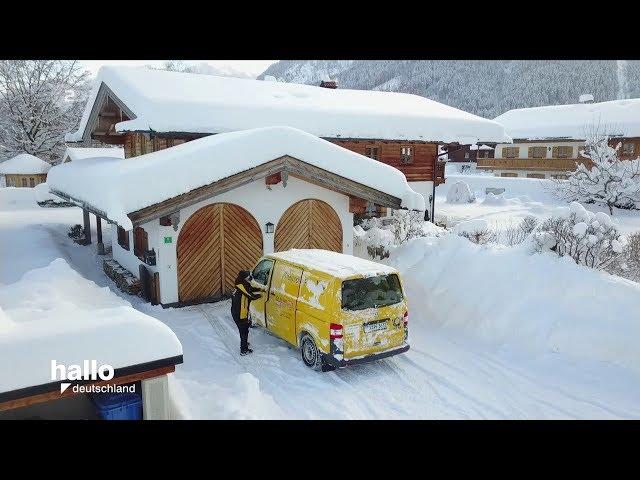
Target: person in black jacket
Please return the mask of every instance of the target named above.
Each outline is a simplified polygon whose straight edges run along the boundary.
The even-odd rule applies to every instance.
[[[250,326],[250,321],[248,320],[249,306],[251,301],[261,298],[261,295],[256,293],[260,290],[253,288],[249,282],[249,278],[250,272],[245,270],[241,270],[238,275],[235,282],[235,289],[232,296],[231,311],[232,317],[238,328],[240,339],[240,354],[245,355],[254,351],[249,348],[248,339],[248,334]]]

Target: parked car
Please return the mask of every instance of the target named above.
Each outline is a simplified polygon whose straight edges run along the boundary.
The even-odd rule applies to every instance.
[[[311,368],[324,371],[379,359],[408,351],[408,312],[406,298],[399,272],[394,268],[352,256],[323,250],[295,249],[267,255],[260,259],[252,272],[252,285],[264,292],[260,299],[251,302],[249,316],[253,323],[263,327],[273,334],[300,349],[303,362]]]

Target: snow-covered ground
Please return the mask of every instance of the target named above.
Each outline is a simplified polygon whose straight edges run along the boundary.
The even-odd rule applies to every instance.
[[[495,229],[507,228],[516,224],[528,215],[541,219],[548,218],[556,207],[567,203],[554,197],[550,189],[551,182],[547,180],[522,178],[498,177],[487,175],[448,175],[446,183],[436,187],[436,199],[435,216],[437,222],[445,222],[450,227],[461,221],[480,218],[484,219]],[[640,212],[615,209],[613,218],[621,233],[625,234],[640,231]],[[475,194],[476,201],[472,203],[447,203],[447,192],[459,181],[465,182]],[[504,194],[490,196],[485,193],[487,188],[505,188]],[[610,213],[605,207],[589,206],[590,211]]]
[[[450,236],[417,240],[392,253],[388,261],[401,268],[409,296],[411,349],[407,354],[322,375],[303,366],[299,353],[260,329],[252,329],[249,337],[255,354],[240,358],[237,331],[229,315],[229,302],[174,309],[149,306],[136,297],[120,293],[102,271],[101,260],[92,247],[77,246],[65,235],[70,226],[81,222],[81,212],[74,208],[40,208],[34,203],[32,190],[0,188],[0,250],[1,254],[0,291],[4,291],[30,270],[46,266],[61,257],[88,282],[107,287],[138,310],[164,322],[176,333],[184,349],[184,364],[178,366],[169,386],[178,411],[186,418],[640,418],[640,363],[632,345],[637,345],[640,304],[640,285],[551,258],[539,264],[523,253],[474,246],[464,239]],[[541,216],[554,204],[532,185],[521,203],[446,205],[446,189],[438,187],[436,210],[457,218],[483,218],[502,221],[532,213]],[[638,217],[628,216],[625,221],[630,229],[640,224]],[[606,310],[607,299],[619,299],[611,309]],[[481,189],[480,202],[484,197],[484,187],[472,184],[472,191]],[[577,312],[593,311],[592,316],[578,318]],[[540,324],[530,323],[538,315]],[[456,183],[449,177],[446,186]]]

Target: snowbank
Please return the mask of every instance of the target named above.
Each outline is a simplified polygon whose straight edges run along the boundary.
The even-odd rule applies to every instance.
[[[446,199],[448,203],[471,203],[475,202],[475,196],[471,191],[467,183],[463,181],[457,180],[448,190],[446,195]]]
[[[533,201],[554,204],[560,202],[553,195],[550,188],[552,184],[551,180],[532,179],[528,178],[498,177],[486,175],[447,175],[447,182],[436,187],[436,196],[446,198],[450,189],[454,187],[458,181],[462,181],[466,183],[477,198],[483,198],[486,194],[486,188],[504,188],[504,198],[509,198],[520,197],[526,194],[528,201]]]
[[[25,154],[20,154],[10,159],[0,163],[0,175],[11,174],[38,174],[47,173],[51,166],[50,164],[32,155],[24,153]]]
[[[283,125],[294,127],[323,138],[352,138],[397,140],[408,139],[449,143],[472,144],[478,141],[497,142],[511,142],[500,124],[417,95],[393,92],[322,88],[316,86],[154,70],[142,67],[115,67],[107,66],[100,69],[77,131],[67,135],[66,140],[72,142],[81,141],[101,85],[105,84],[131,111],[130,120],[116,124],[116,132],[135,131],[217,133]]]
[[[388,262],[401,270],[408,297],[410,309],[412,319],[420,318],[436,327],[455,329],[493,344],[512,344],[520,348],[534,351],[560,353],[573,358],[614,363],[640,373],[640,350],[637,346],[640,339],[640,284],[578,265],[570,259],[562,259],[550,254],[531,254],[525,246],[510,248],[495,246],[478,246],[461,237],[449,235],[440,238],[432,237],[416,239],[392,252]]]
[[[517,139],[567,138],[582,140],[586,138],[588,127],[600,126],[609,128],[606,134],[611,136],[628,137],[640,137],[640,99],[627,99],[588,104],[576,104],[535,107],[510,110],[495,118],[494,121],[501,123],[512,138]]]
[[[127,302],[116,295],[108,288],[101,288],[81,276],[62,259],[58,258],[45,267],[29,271],[18,282],[0,286],[0,393],[26,387],[52,383],[50,360],[67,365],[81,365],[84,360],[97,360],[98,364],[109,364],[116,369],[182,355],[182,347],[175,334],[164,324],[136,310]]]
[[[425,211],[424,197],[411,189],[403,173],[395,168],[351,151],[302,131],[288,127],[271,127],[209,136],[167,149],[136,157],[134,161],[109,158],[97,158],[55,166],[50,172],[47,181],[51,190],[56,190],[88,203],[127,230],[131,229],[132,225],[127,214],[281,157],[287,155],[401,199],[405,208]],[[153,178],[153,188],[139,188],[148,183]]]

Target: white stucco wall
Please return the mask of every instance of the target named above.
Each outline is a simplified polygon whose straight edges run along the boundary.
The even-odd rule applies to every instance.
[[[410,187],[415,191],[423,195],[425,202],[426,209],[430,212],[432,211],[432,207],[431,203],[433,200],[433,181],[419,181],[417,182],[408,182]],[[430,197],[432,198],[430,203]]]
[[[265,254],[272,253],[274,248],[274,234],[264,233],[266,223],[270,222],[276,225],[284,212],[292,205],[301,200],[311,198],[325,201],[334,209],[341,221],[343,233],[343,252],[349,254],[353,253],[353,214],[349,212],[349,197],[290,176],[286,188],[281,183],[271,186],[271,190],[267,189],[263,178],[239,188],[204,201],[180,211],[180,221],[177,232],[170,226],[160,226],[157,219],[142,225],[148,235],[149,249],[154,249],[156,253],[156,266],[146,266],[152,272],[159,272],[161,303],[165,304],[178,302],[177,265],[176,248],[179,235],[188,218],[200,208],[213,203],[227,202],[241,206],[252,214],[263,232],[263,246]],[[129,232],[130,238],[130,251],[123,250],[117,243],[117,227],[112,229],[113,258],[137,277],[140,261],[133,253],[133,232]],[[171,237],[171,243],[164,243],[165,237]]]

